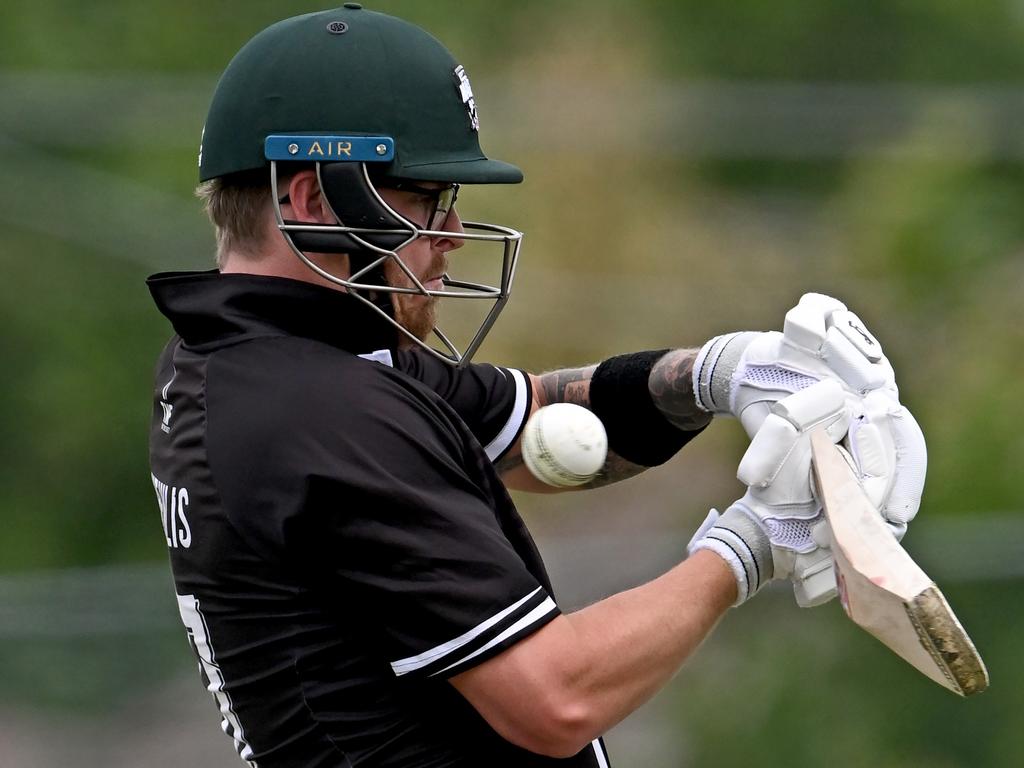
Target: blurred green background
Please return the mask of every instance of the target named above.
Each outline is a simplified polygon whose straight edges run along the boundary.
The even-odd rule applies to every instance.
[[[782,589],[730,615],[669,687],[607,737],[616,766],[691,766],[1016,766],[1022,763],[1024,526],[1017,490],[1023,453],[1021,392],[1024,379],[1024,2],[782,0],[720,4],[682,0],[487,3],[382,1],[369,6],[423,24],[453,50],[473,77],[486,151],[524,167],[524,186],[466,190],[460,200],[462,216],[509,224],[527,232],[514,297],[478,357],[536,370],[583,363],[632,349],[694,344],[725,330],[779,328],[786,309],[812,288],[844,299],[882,340],[899,374],[903,401],[918,415],[929,441],[930,472],[923,508],[905,543],[943,587],[991,667],[992,690],[963,702],[919,676],[845,621],[837,605],[801,612]],[[5,0],[0,26],[0,484],[0,767],[238,765],[197,676],[175,612],[146,458],[152,364],[169,331],[142,284],[150,271],[212,267],[213,239],[192,193],[200,132],[217,74],[246,39],[278,18],[331,6],[270,2]],[[572,607],[652,577],[675,562],[708,506],[728,504],[740,491],[733,475],[745,441],[736,424],[717,424],[671,463],[620,486],[573,496],[517,499],[548,560],[563,606]]]

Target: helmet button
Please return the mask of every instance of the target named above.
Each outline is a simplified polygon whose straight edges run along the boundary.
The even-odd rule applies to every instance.
[[[344,8],[352,10],[358,10],[362,9],[362,5],[360,3],[352,2],[347,2],[343,4]]]

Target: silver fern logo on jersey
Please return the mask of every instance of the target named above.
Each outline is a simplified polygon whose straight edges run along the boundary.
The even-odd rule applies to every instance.
[[[173,406],[169,401],[169,390],[176,374],[176,370],[169,382],[162,388],[160,404],[163,412],[161,423],[161,430],[168,434],[170,430],[170,422],[173,411]]]
[[[163,412],[161,428],[163,432],[169,432],[170,428],[170,421],[173,410],[173,405],[164,401],[160,402]]]
[[[474,97],[469,79],[463,66],[459,65],[453,71],[462,100],[467,109],[470,120],[471,126],[474,131],[479,131],[479,119]]]

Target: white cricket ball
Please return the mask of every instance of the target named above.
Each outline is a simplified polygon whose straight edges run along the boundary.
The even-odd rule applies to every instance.
[[[571,403],[557,403],[540,408],[528,421],[522,434],[521,447],[524,462],[534,476],[548,485],[563,487],[582,485],[593,479],[604,465],[607,453],[607,433],[599,418],[586,408]]]

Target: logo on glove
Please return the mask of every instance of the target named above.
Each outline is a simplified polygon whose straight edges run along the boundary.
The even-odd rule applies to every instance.
[[[849,327],[861,336],[867,344],[873,346],[877,343],[874,339],[863,327],[859,325],[853,320],[849,320],[848,323]]]

